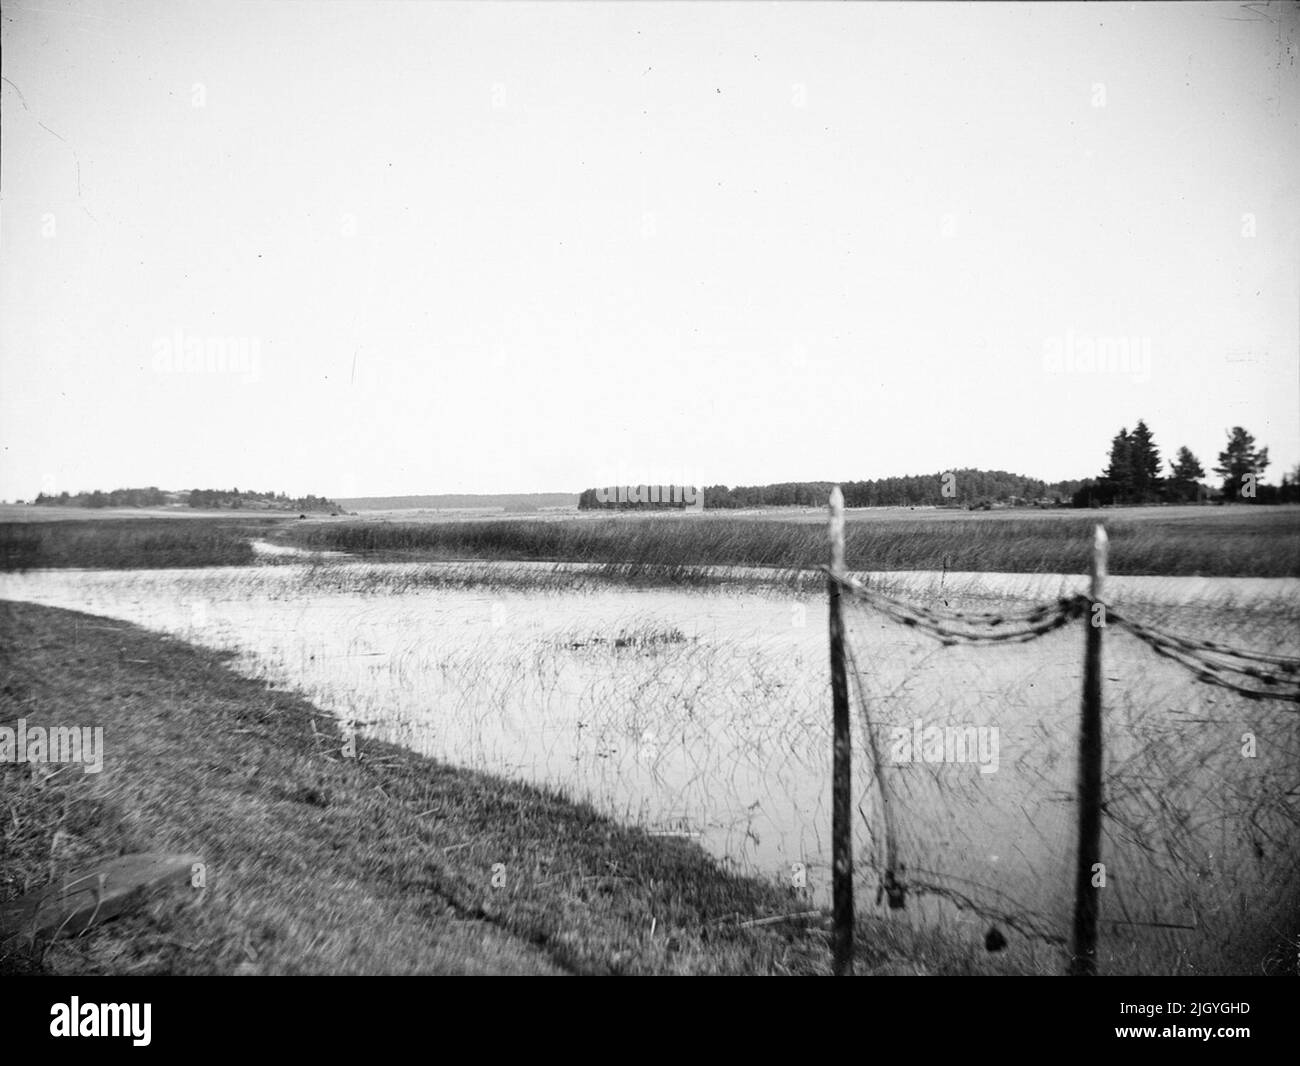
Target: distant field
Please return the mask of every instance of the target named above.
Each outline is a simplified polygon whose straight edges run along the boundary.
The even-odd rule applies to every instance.
[[[0,568],[14,570],[48,567],[144,568],[254,564],[258,559],[249,542],[257,538],[311,551],[334,551],[379,561],[526,561],[616,564],[627,577],[665,572],[694,567],[764,567],[781,571],[808,570],[827,560],[825,512],[819,508],[713,512],[700,514],[562,513],[522,516],[392,512],[381,516],[298,519],[281,515],[193,515],[188,522],[137,511],[125,522],[118,515],[54,516],[45,521],[0,522]],[[1161,507],[1096,511],[1046,510],[972,512],[900,508],[849,511],[846,560],[854,571],[913,570],[1076,574],[1086,569],[1094,524],[1104,522],[1111,537],[1110,570],[1117,575],[1300,576],[1300,507],[1237,506]]]

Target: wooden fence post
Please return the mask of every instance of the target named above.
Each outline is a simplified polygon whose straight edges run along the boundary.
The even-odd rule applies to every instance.
[[[1085,667],[1079,753],[1079,809],[1078,850],[1071,975],[1096,975],[1096,959],[1099,889],[1093,886],[1094,866],[1100,863],[1103,790],[1102,785],[1102,636],[1105,620],[1103,589],[1106,574],[1108,538],[1104,527],[1098,523],[1095,530],[1091,567],[1090,608],[1086,630]]]
[[[830,657],[833,709],[832,841],[833,905],[833,951],[835,975],[853,975],[854,910],[852,876],[851,781],[851,754],[850,721],[844,647],[844,633],[840,589],[837,579],[845,575],[844,518],[844,501],[840,486],[834,486],[829,499],[829,534],[831,553],[830,574],[828,578]]]

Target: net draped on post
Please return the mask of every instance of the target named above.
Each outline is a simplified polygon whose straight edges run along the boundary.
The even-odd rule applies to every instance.
[[[1000,611],[958,609],[939,594],[922,603],[874,588],[847,574],[838,578],[846,621],[851,692],[862,726],[855,803],[866,828],[855,862],[880,902],[979,931],[990,926],[1062,949],[1070,943],[1078,822],[1078,745],[1084,651],[1074,622],[1105,626],[1104,758],[1099,958],[1104,972],[1195,972],[1247,966],[1294,916],[1300,895],[1300,712],[1300,656],[1232,647],[1208,635],[1180,636],[1080,594]]]

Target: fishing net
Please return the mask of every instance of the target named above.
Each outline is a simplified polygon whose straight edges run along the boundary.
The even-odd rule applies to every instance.
[[[1102,972],[1260,972],[1271,950],[1300,927],[1300,667],[1293,628],[1238,612],[1234,637],[1252,640],[1253,650],[1225,642],[1223,613],[1172,610],[1189,630],[1179,633],[1079,595],[991,611],[933,594],[904,598],[841,575],[851,702],[856,708],[859,877],[882,910],[914,915],[997,945],[1014,936],[1044,952],[1069,950],[1078,844],[1078,754],[1086,625],[1103,624],[1103,862],[1098,959]]]

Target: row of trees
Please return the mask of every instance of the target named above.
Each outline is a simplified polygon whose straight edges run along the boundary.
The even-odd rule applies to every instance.
[[[1289,476],[1283,476],[1280,487],[1262,484],[1262,477],[1270,462],[1267,447],[1257,448],[1255,438],[1242,427],[1233,427],[1213,469],[1222,481],[1217,493],[1201,480],[1207,476],[1201,461],[1187,446],[1180,446],[1163,474],[1161,454],[1150,428],[1140,418],[1132,431],[1122,427],[1112,439],[1108,465],[1099,478],[1049,483],[1004,471],[957,469],[931,474],[841,483],[847,507],[934,505],[985,509],[994,504],[1061,505],[1067,501],[1077,508],[1121,504],[1196,502],[1215,499],[1263,502],[1300,502],[1300,466]],[[788,506],[823,507],[834,483],[825,481],[730,487],[716,484],[703,489],[706,510]],[[596,489],[586,489],[579,497],[579,509],[644,507],[681,508],[683,504],[623,504],[598,502]]]
[[[1175,458],[1169,462],[1169,474],[1163,477],[1160,451],[1148,426],[1140,418],[1132,431],[1122,427],[1112,439],[1108,465],[1099,478],[1086,480],[1072,498],[1075,507],[1162,502],[1185,502],[1206,500],[1217,496],[1201,479],[1207,475],[1201,462],[1187,446],[1179,446]],[[1292,502],[1300,501],[1300,466],[1292,477],[1283,476],[1281,487],[1262,485],[1262,477],[1270,462],[1267,447],[1257,448],[1254,436],[1238,425],[1227,433],[1228,441],[1213,470],[1222,480],[1217,497],[1227,501]]]
[[[163,506],[170,502],[168,494],[156,487],[121,489],[105,492],[98,490],[73,494],[64,491],[56,495],[39,494],[32,503],[37,506],[70,506],[90,508],[123,507],[150,507]]]
[[[343,510],[337,503],[326,498],[313,495],[290,497],[283,493],[248,491],[241,491],[236,487],[229,490],[214,489],[210,490],[193,489],[188,494],[188,505],[193,508],[212,509],[240,509],[316,511],[337,512]]]
[[[65,491],[55,495],[39,494],[32,503],[37,506],[64,506],[94,508],[145,507],[159,507],[186,501],[190,507],[208,509],[244,509],[315,511],[341,511],[341,507],[332,500],[317,496],[290,497],[282,493],[213,489],[209,490],[197,489],[188,492],[170,493],[156,487],[119,489],[105,492],[99,490],[71,494]]]
[[[966,507],[986,505],[994,502],[1011,503],[1060,502],[1071,495],[1080,482],[1049,483],[1010,472],[961,468],[927,474],[845,482],[841,486],[847,507],[896,506],[935,506]],[[723,484],[705,488],[705,509],[794,505],[807,506],[824,506],[833,482],[804,482],[729,488]]]
[[[1064,504],[1081,485],[1081,481],[1050,483],[1007,472],[965,468],[920,475],[840,483],[848,507],[909,506],[987,507],[995,503]],[[823,507],[834,483],[826,481],[728,487],[720,484],[703,488],[705,510],[790,506]],[[624,509],[632,507],[682,508],[682,504],[662,503],[658,504],[600,503],[594,489],[585,489],[579,496],[578,509]]]

